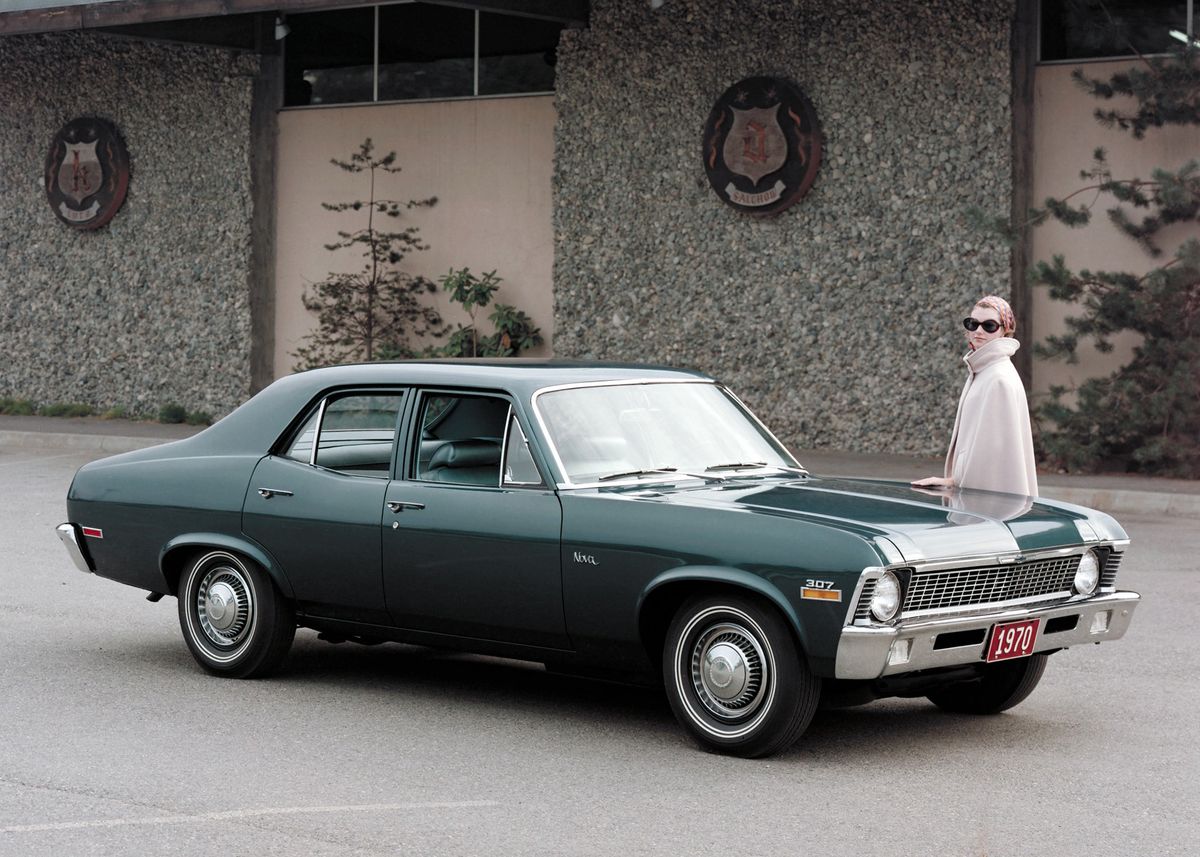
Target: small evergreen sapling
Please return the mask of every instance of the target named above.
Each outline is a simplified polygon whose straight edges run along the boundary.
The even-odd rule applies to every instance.
[[[332,252],[347,249],[359,250],[365,264],[356,272],[330,272],[326,278],[306,289],[301,299],[306,309],[317,315],[318,327],[305,338],[305,343],[294,352],[297,370],[338,363],[413,356],[419,338],[444,336],[445,326],[434,306],[421,302],[420,297],[437,291],[435,285],[425,278],[404,272],[399,266],[410,253],[427,249],[416,226],[386,231],[376,226],[376,217],[398,219],[408,210],[433,206],[437,198],[401,201],[376,197],[377,173],[399,174],[395,151],[377,158],[371,139],[367,138],[347,162],[333,158],[330,162],[350,174],[364,174],[368,182],[367,199],[338,203],[321,203],[325,210],[340,213],[365,214],[367,220],[357,230],[338,230],[338,240],[324,246]]]

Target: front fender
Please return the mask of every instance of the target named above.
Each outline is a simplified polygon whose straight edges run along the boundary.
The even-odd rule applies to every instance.
[[[649,651],[661,647],[661,640],[649,639],[655,625],[660,626],[665,637],[665,629],[675,608],[697,585],[713,585],[747,591],[762,597],[775,606],[793,631],[806,657],[812,651],[805,628],[791,603],[774,584],[760,576],[742,569],[720,566],[684,566],[665,571],[652,579],[639,596],[636,609],[638,624],[643,636],[643,643]]]
[[[178,583],[178,578],[172,575],[172,556],[178,556],[179,551],[198,548],[216,548],[228,550],[245,555],[264,568],[282,594],[291,599],[295,597],[293,588],[283,570],[267,550],[259,544],[243,536],[232,536],[228,534],[199,532],[183,534],[173,538],[162,547],[159,556],[159,567],[168,582]]]

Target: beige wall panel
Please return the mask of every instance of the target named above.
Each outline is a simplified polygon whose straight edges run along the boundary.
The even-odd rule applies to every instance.
[[[1137,141],[1127,132],[1102,127],[1093,116],[1097,107],[1120,106],[1116,100],[1107,103],[1087,95],[1070,77],[1075,64],[1038,66],[1035,79],[1034,161],[1034,205],[1039,205],[1049,196],[1062,197],[1085,185],[1078,173],[1091,167],[1094,148],[1104,147],[1114,178],[1138,177],[1149,180],[1153,167],[1177,168],[1190,159],[1200,156],[1200,143],[1194,129],[1177,127],[1148,131],[1144,140]],[[1146,271],[1155,265],[1148,254],[1110,224],[1104,211],[1112,205],[1110,197],[1101,199],[1094,209],[1092,225],[1074,230],[1052,221],[1033,231],[1033,259],[1049,261],[1054,254],[1063,254],[1070,269]],[[1089,377],[1109,375],[1130,359],[1137,337],[1130,333],[1114,339],[1114,352],[1101,355],[1087,342],[1080,342],[1078,365],[1035,358],[1032,381],[1035,394],[1045,393],[1053,384],[1074,387]],[[1017,334],[1027,348],[1051,334],[1065,332],[1064,318],[1079,313],[1074,305],[1051,300],[1046,286],[1033,287],[1034,318]],[[1088,77],[1103,79],[1130,64],[1126,61],[1083,64]],[[1165,250],[1170,250],[1195,230],[1186,226],[1163,233]],[[1070,200],[1076,206],[1093,202],[1094,194],[1084,193]]]
[[[359,228],[356,213],[335,214],[321,209],[321,203],[365,199],[368,190],[362,178],[334,167],[329,158],[347,159],[368,136],[379,154],[395,149],[402,173],[383,177],[379,195],[404,200],[436,196],[439,201],[432,209],[415,209],[397,223],[418,225],[428,250],[411,255],[402,267],[435,280],[451,268],[470,267],[476,274],[494,268],[503,280],[497,299],[529,312],[549,344],[553,330],[551,190],[555,115],[553,96],[527,97],[281,111],[279,118],[275,376],[289,373],[295,361],[292,353],[315,324],[300,302],[303,288],[336,269],[355,270],[360,261],[348,252],[336,256],[324,248],[340,229]],[[467,316],[438,295],[435,301],[446,320],[466,322]],[[530,355],[551,353],[548,344]]]

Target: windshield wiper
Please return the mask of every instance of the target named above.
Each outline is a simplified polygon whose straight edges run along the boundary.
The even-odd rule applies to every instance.
[[[665,467],[633,470],[614,473],[598,477],[596,481],[600,482],[646,475],[665,474],[671,474],[677,472],[677,467]]]
[[[770,464],[760,461],[752,462],[738,462],[714,465],[706,468],[705,472],[711,472],[725,470],[734,470],[769,467],[778,470],[800,474],[804,475],[808,475],[808,471],[802,468],[776,464]]]
[[[764,467],[768,464],[762,461],[755,461],[753,462],[737,462],[713,465],[705,468],[705,472],[711,472],[725,470],[733,470]]]

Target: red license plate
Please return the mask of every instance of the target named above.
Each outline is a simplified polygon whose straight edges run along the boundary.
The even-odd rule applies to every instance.
[[[1028,656],[1032,654],[1038,631],[1040,619],[1030,620],[994,625],[986,657],[987,663]]]

